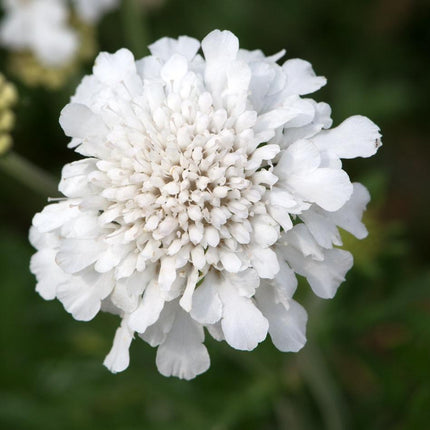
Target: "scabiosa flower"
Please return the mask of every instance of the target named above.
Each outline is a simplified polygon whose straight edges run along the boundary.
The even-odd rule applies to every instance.
[[[43,86],[53,89],[60,87],[76,70],[81,63],[94,58],[96,50],[95,24],[105,13],[120,5],[118,0],[5,0],[1,1],[5,13],[0,23],[0,43],[12,52],[9,59],[9,69],[26,84],[32,86]]]
[[[86,158],[64,166],[59,189],[66,197],[35,216],[29,237],[38,251],[31,259],[31,269],[38,279],[37,290],[44,299],[59,299],[76,320],[90,321],[100,310],[118,314],[122,320],[104,364],[113,372],[123,371],[129,364],[129,345],[136,334],[154,347],[158,346],[156,364],[162,375],[191,379],[209,368],[209,355],[203,343],[205,332],[239,350],[252,350],[269,335],[280,351],[297,351],[305,344],[306,311],[292,298],[297,285],[295,273],[306,277],[317,296],[331,298],[352,264],[352,256],[342,249],[338,226],[361,238],[367,233],[360,219],[370,196],[361,184],[353,184],[342,169],[341,158],[369,157],[381,146],[378,127],[365,117],[353,116],[331,131],[330,106],[302,97],[324,86],[326,78],[316,76],[308,62],[296,58],[277,65],[284,52],[267,58],[261,51],[242,50],[232,32],[215,30],[200,43],[190,37],[164,38],[150,46],[151,55],[138,61],[124,48],[114,54],[100,53],[90,77],[86,75],[69,105],[61,112],[60,123],[71,140],[70,146]]]
[[[4,0],[3,5],[5,12],[0,28],[0,42],[6,47],[14,51],[29,50],[44,66],[58,67],[71,59],[78,49],[78,35],[68,26],[69,12],[65,0]]]

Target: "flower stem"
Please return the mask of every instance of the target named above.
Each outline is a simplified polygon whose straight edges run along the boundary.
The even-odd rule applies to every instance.
[[[142,58],[145,54],[148,41],[147,27],[145,23],[143,9],[137,0],[123,0],[121,9],[122,23],[126,46],[131,50],[137,59]]]
[[[30,162],[19,155],[12,151],[9,151],[8,153],[0,158],[0,167],[2,170],[34,191],[44,196],[55,196],[59,194],[58,189],[58,181],[53,177],[42,169],[34,165]]]
[[[307,385],[320,411],[321,416],[324,423],[324,428],[332,430],[342,430],[348,428],[347,408],[335,380],[333,378],[323,352],[318,345],[318,341],[316,323],[324,320],[324,314],[325,304],[322,300],[312,295],[308,300],[306,306],[312,318],[313,324],[309,323],[308,338],[307,345],[296,356],[297,364],[303,379]]]

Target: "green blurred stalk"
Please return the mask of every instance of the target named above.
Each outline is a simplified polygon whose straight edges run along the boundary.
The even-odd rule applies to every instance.
[[[341,393],[336,381],[331,374],[327,361],[322,351],[318,346],[319,332],[321,329],[321,323],[326,318],[325,311],[326,304],[322,299],[315,297],[312,293],[306,301],[306,308],[310,316],[310,320],[308,326],[308,338],[307,343],[303,349],[297,354],[296,359],[297,364],[303,379],[308,387],[317,405],[324,423],[324,428],[328,430],[344,430],[348,428],[347,421],[347,409]]]
[[[147,51],[148,37],[147,28],[144,17],[144,13],[142,5],[136,0],[123,0],[121,8],[122,24],[126,46],[133,52],[135,58],[140,59],[145,55]]]
[[[53,177],[42,169],[34,165],[30,162],[13,151],[9,151],[8,153],[0,158],[0,168],[5,172],[14,178],[34,191],[44,196],[48,196],[52,197],[58,195],[58,181]]]
[[[345,423],[344,414],[345,408],[338,388],[329,371],[322,353],[316,345],[316,339],[313,339],[305,348],[301,354],[297,358],[297,363],[303,378],[307,385],[318,407],[324,422],[324,428],[328,430],[344,430],[348,428]]]

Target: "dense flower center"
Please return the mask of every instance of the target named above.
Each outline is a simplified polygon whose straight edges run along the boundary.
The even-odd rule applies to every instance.
[[[126,241],[137,241],[139,249],[149,240],[152,248],[163,249],[163,254],[174,255],[186,244],[200,245],[204,248],[222,245],[235,252],[238,247],[251,241],[252,225],[248,219],[258,213],[265,213],[265,207],[260,201],[266,189],[252,180],[257,167],[252,165],[249,144],[253,137],[252,127],[258,117],[254,111],[244,111],[237,115],[231,115],[225,108],[215,109],[211,95],[207,92],[200,93],[194,86],[182,98],[180,93],[172,92],[166,97],[166,102],[155,110],[153,117],[149,117],[136,108],[134,129],[128,128],[125,139],[114,135],[113,148],[114,161],[98,161],[97,166],[103,173],[101,180],[110,182],[110,187],[103,186],[102,196],[110,203],[100,216],[102,223],[116,223],[118,229],[127,230],[124,235]]]

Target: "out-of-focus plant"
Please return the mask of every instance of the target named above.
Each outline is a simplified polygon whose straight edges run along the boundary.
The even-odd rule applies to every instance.
[[[53,90],[60,87],[75,73],[79,70],[81,64],[95,55],[96,47],[95,27],[99,19],[107,12],[118,6],[120,0],[93,0],[89,1],[75,0],[71,2],[64,0],[3,0],[4,16],[0,25],[0,41],[2,45],[11,51],[9,69],[26,84],[32,86],[43,86]]]
[[[12,145],[12,138],[10,134],[15,122],[15,116],[12,109],[17,100],[17,93],[14,85],[6,81],[3,75],[0,73],[0,157],[8,151]]]

